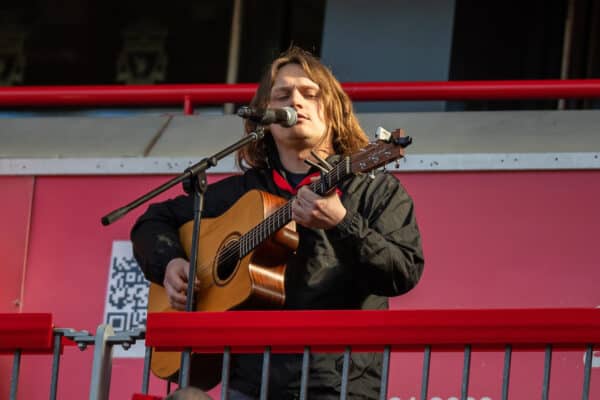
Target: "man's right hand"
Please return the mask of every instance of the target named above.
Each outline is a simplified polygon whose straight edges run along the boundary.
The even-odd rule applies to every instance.
[[[167,263],[163,285],[167,292],[170,302],[171,308],[184,311],[186,307],[186,298],[189,270],[190,265],[188,261],[182,258],[176,258]],[[196,277],[194,284],[194,289],[196,292],[199,288],[199,282]]]

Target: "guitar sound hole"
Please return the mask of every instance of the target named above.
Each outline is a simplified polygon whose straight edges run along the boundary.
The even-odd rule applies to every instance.
[[[238,259],[239,249],[238,242],[239,241],[235,240],[228,243],[220,249],[218,256],[216,270],[217,279],[220,281],[225,281],[229,279],[234,273],[238,263]]]

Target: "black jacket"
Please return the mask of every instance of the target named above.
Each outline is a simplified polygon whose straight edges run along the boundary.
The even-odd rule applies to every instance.
[[[298,226],[300,241],[299,247],[287,264],[285,279],[286,302],[283,309],[384,309],[388,307],[387,297],[403,294],[414,287],[422,274],[424,263],[420,236],[411,199],[398,180],[388,173],[378,171],[374,177],[359,175],[338,185],[347,214],[339,225],[329,230],[315,230]],[[133,227],[131,236],[136,257],[148,280],[162,284],[166,264],[175,257],[186,257],[178,238],[178,227],[193,218],[191,197],[181,196],[171,200],[150,206]],[[231,176],[210,186],[206,194],[203,217],[216,217],[226,211],[246,192],[253,189],[259,189],[287,198],[293,197],[274,183],[272,169],[251,169],[240,175]],[[339,398],[341,380],[342,354],[312,354],[309,384],[309,399]],[[381,354],[355,353],[352,357],[349,386],[350,398],[378,398],[381,370]],[[295,398],[299,392],[302,357],[298,355],[272,355],[269,392],[272,399]],[[262,356],[258,355],[234,356],[231,374],[231,387],[251,395],[259,396]]]

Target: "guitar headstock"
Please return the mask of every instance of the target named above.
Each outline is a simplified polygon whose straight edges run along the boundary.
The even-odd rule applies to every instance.
[[[390,132],[381,127],[377,127],[377,140],[371,143],[350,157],[350,168],[353,173],[366,172],[373,170],[403,157],[405,148],[412,143],[412,138],[405,135],[404,129],[397,129],[392,132]]]

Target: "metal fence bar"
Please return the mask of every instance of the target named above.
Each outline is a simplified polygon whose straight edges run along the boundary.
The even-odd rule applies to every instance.
[[[108,338],[114,334],[112,326],[103,324],[97,329],[94,341],[94,351],[92,372],[89,400],[108,400],[111,378],[112,356],[113,346],[107,343]]]
[[[58,380],[59,371],[60,363],[60,358],[61,344],[63,335],[62,332],[56,332],[55,330],[54,335],[53,358],[51,379],[50,396],[50,400],[54,400],[56,399]]]
[[[591,370],[593,355],[593,345],[589,344],[591,345],[586,346],[585,358],[584,371],[584,377],[582,395],[582,400],[589,400],[590,380]]]
[[[310,347],[306,346],[304,349],[303,358],[301,378],[300,395],[300,400],[307,400],[308,384],[309,377],[310,355]]]
[[[348,392],[348,384],[350,364],[351,349],[348,345],[345,350],[343,357],[342,380],[341,384],[340,397],[341,400],[346,400]]]
[[[18,385],[19,372],[20,368],[21,354],[21,350],[17,349],[14,353],[13,364],[12,374],[11,378],[11,382],[9,398],[11,400],[16,400],[17,389]]]
[[[271,347],[267,346],[263,354],[262,377],[261,381],[260,400],[267,400],[268,393],[270,365],[270,361]]]
[[[542,400],[548,400],[549,391],[550,375],[551,370],[552,352],[552,345],[548,344],[546,347],[545,351],[544,372],[542,392]]]
[[[467,400],[468,389],[470,370],[471,349],[471,345],[466,345],[464,351],[464,356],[463,375],[461,387],[461,400]]]
[[[424,357],[422,375],[421,393],[420,398],[422,400],[426,400],[427,396],[428,388],[429,373],[430,369],[431,353],[431,346],[427,345],[424,350]]]
[[[152,348],[150,347],[146,347],[145,350],[144,365],[143,369],[142,384],[142,389],[141,389],[143,394],[148,394],[149,386],[150,369],[152,357]]]
[[[228,400],[229,382],[230,375],[229,377],[231,358],[231,349],[228,345],[224,349],[222,366],[221,379],[221,400]]]
[[[387,397],[388,386],[389,376],[389,366],[390,362],[391,346],[388,345],[384,347],[382,366],[382,376],[379,400],[385,400]]]
[[[508,400],[508,395],[510,375],[511,362],[512,350],[512,345],[506,345],[505,350],[504,364],[503,373],[502,396],[502,400]]]

